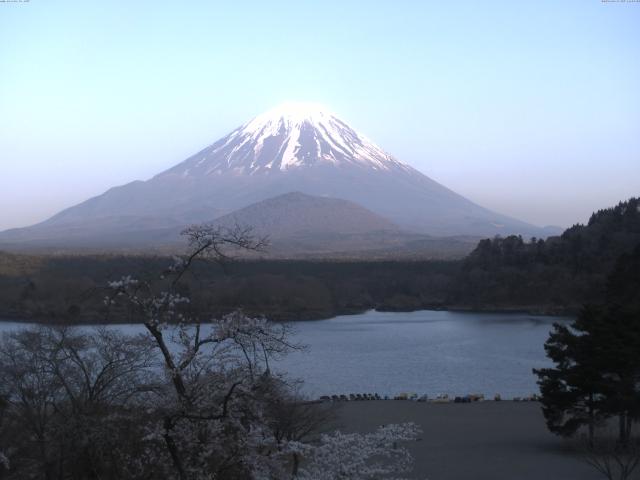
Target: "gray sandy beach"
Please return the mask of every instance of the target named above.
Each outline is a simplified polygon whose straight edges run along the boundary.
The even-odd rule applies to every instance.
[[[338,420],[341,430],[348,432],[365,432],[374,430],[380,424],[414,422],[421,426],[423,433],[420,440],[408,446],[415,459],[415,468],[409,478],[436,480],[597,480],[603,478],[575,453],[573,444],[549,433],[546,429],[539,402],[490,401],[470,404],[437,404],[406,401],[364,401],[342,403],[338,409]]]

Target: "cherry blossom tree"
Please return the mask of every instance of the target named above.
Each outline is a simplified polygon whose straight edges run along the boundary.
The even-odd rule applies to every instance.
[[[180,281],[196,259],[204,257],[219,262],[227,261],[227,249],[261,250],[266,241],[252,237],[250,230],[237,228],[231,230],[206,226],[189,228],[183,232],[189,242],[189,251],[185,256],[176,258],[173,265],[162,275],[163,287],[159,292],[152,283],[127,276],[110,283],[111,294],[105,300],[110,306],[119,301],[126,301],[141,318],[161,355],[166,383],[156,400],[157,418],[144,440],[163,446],[177,477],[181,480],[200,478],[205,471],[213,478],[250,478],[258,472],[280,475],[282,464],[278,460],[279,455],[273,455],[274,442],[266,427],[264,413],[276,383],[282,381],[270,374],[269,361],[297,347],[288,342],[288,330],[285,325],[272,323],[263,318],[251,318],[238,311],[204,324],[189,311],[189,298],[180,292]],[[161,462],[165,456],[161,453],[156,461]]]
[[[6,336],[0,344],[0,398],[5,400],[10,425],[0,425],[0,478],[4,469],[9,478],[64,478],[217,480],[321,480],[394,478],[411,467],[411,457],[403,444],[416,438],[419,432],[415,425],[387,425],[370,434],[325,433],[332,412],[325,405],[307,401],[296,393],[296,384],[272,371],[271,362],[302,346],[292,343],[288,325],[250,317],[238,310],[212,320],[192,306],[188,292],[180,283],[195,262],[205,258],[224,264],[235,250],[261,250],[267,242],[243,228],[224,229],[201,225],[184,231],[189,247],[187,254],[174,259],[173,265],[156,278],[135,278],[128,276],[109,282],[104,302],[111,308],[128,308],[143,324],[147,333],[133,338],[105,328],[90,333],[69,328],[27,330]]]
[[[367,434],[352,433],[348,434],[337,432],[322,435],[318,445],[311,447],[306,447],[307,464],[301,469],[295,478],[302,480],[350,480],[397,479],[396,475],[409,472],[412,467],[413,460],[409,451],[399,443],[416,440],[421,431],[414,423],[383,425],[374,432]]]

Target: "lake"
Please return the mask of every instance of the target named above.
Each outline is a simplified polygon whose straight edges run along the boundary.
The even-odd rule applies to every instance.
[[[377,393],[390,396],[403,392],[412,392],[434,396],[438,394],[461,395],[472,393],[482,393],[489,396],[499,393],[505,398],[529,395],[538,391],[531,369],[550,365],[543,347],[553,322],[567,322],[569,318],[507,313],[476,313],[441,311],[387,312],[370,311],[362,314],[335,317],[331,319],[290,323],[293,328],[296,342],[306,345],[305,351],[293,353],[274,364],[274,370],[286,373],[293,378],[305,379],[302,392],[312,397],[345,393]],[[0,322],[0,332],[25,327],[24,323]],[[119,329],[131,333],[143,331],[142,325],[117,325]]]

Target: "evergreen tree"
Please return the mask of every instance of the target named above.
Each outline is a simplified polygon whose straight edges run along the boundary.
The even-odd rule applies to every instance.
[[[600,357],[597,353],[598,345],[588,333],[602,318],[602,311],[592,305],[584,308],[575,322],[569,327],[564,325],[556,324],[545,345],[547,356],[552,359],[557,367],[534,370],[534,374],[538,375],[544,414],[549,431],[564,436],[570,436],[584,426],[588,427],[590,443],[593,439],[595,428],[599,421],[608,416],[603,403],[603,391],[606,387],[601,374]]]
[[[542,395],[543,412],[550,431],[565,436],[570,436],[584,426],[588,427],[591,442],[597,425],[604,418],[619,417],[619,440],[622,445],[629,442],[633,422],[640,419],[640,244],[631,255],[622,255],[609,279],[605,304],[598,306],[586,306],[575,321],[569,326],[556,324],[545,345],[546,354],[555,362],[555,367],[535,370]]]
[[[619,435],[621,443],[626,444],[630,439],[632,423],[640,419],[640,245],[638,245],[632,254],[622,255],[618,261],[614,271],[608,280],[606,299],[607,308],[605,322],[597,333],[601,341],[602,356],[608,359],[609,368],[606,372],[607,382],[610,389],[606,398],[608,410],[619,416]]]

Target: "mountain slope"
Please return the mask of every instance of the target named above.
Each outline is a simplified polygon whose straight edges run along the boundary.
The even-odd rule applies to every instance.
[[[268,237],[269,245],[266,251],[255,254],[238,251],[234,255],[265,258],[347,258],[352,259],[371,258],[460,258],[469,253],[479,241],[480,237],[435,237],[403,231],[390,221],[350,201],[308,195],[297,192],[291,192],[255,203],[206,223],[231,229],[252,226],[254,235]],[[157,245],[168,245],[179,237],[179,229],[171,228],[157,233],[154,239]]]
[[[403,231],[390,221],[350,201],[306,195],[299,192],[292,192],[258,202],[218,218],[211,224],[231,228],[238,226],[253,226],[256,236],[268,236],[269,245],[266,251],[254,256],[266,258],[381,258],[459,258],[470,252],[477,242],[478,238],[440,238]],[[163,236],[168,239],[176,236],[178,232],[174,230],[171,234]],[[235,253],[244,256],[243,252]]]
[[[235,225],[243,225],[252,226],[259,235],[267,235],[274,240],[296,236],[316,236],[360,234],[374,232],[395,232],[399,231],[398,227],[388,220],[352,202],[339,199],[316,197],[296,192],[292,192],[256,203],[214,220],[213,224],[231,228]]]
[[[150,232],[210,220],[263,200],[294,191],[316,196],[339,198],[356,203],[388,219],[403,229],[430,235],[505,235],[515,233],[526,235],[546,236],[550,232],[483,208],[432,180],[408,165],[394,158],[332,114],[317,105],[288,104],[260,115],[181,163],[147,181],[137,181],[115,188],[68,209],[35,226],[0,233],[0,243],[31,242],[53,245],[66,245],[70,238],[79,243],[91,243],[97,238],[112,238],[114,242],[127,243],[127,238],[135,238],[142,242]]]

